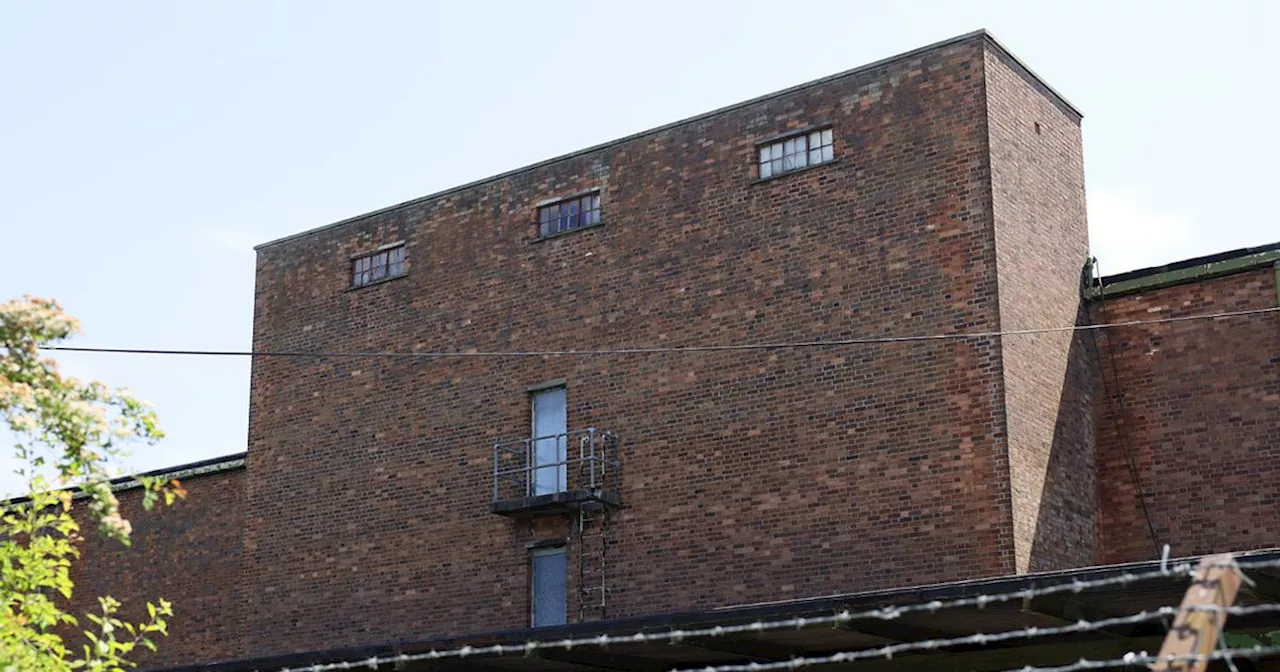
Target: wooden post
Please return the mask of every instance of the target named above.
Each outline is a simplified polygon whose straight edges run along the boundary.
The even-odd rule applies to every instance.
[[[1234,603],[1241,583],[1241,576],[1234,564],[1232,554],[1203,557],[1198,568],[1195,580],[1186,593],[1173,623],[1159,653],[1160,657],[1173,656],[1206,655],[1216,648],[1227,617],[1226,609]],[[1165,662],[1154,663],[1150,669],[1157,672],[1204,672],[1209,661],[1185,661]]]

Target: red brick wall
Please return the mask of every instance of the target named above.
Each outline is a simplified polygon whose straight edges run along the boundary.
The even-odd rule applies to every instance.
[[[135,490],[122,497],[137,529],[132,550],[90,541],[76,579],[82,604],[107,591],[125,599],[134,620],[146,599],[168,597],[179,613],[155,663],[185,663],[526,627],[529,544],[570,536],[567,517],[516,522],[489,513],[492,443],[529,435],[529,385],[566,379],[570,427],[615,430],[625,442],[622,499],[609,534],[609,618],[814,596],[1153,557],[1124,449],[1130,446],[1158,533],[1182,554],[1277,545],[1280,426],[1280,318],[1272,315],[1217,323],[1185,322],[1091,333],[796,349],[577,357],[431,358],[255,358],[252,377],[249,469],[193,478],[190,499],[171,510],[140,514]],[[254,348],[261,351],[551,350],[815,340],[1061,326],[1088,319],[1112,322],[1275,305],[1275,278],[1270,268],[1080,306],[1079,275],[1086,249],[1079,118],[980,35],[265,246],[258,253]],[[829,126],[834,129],[837,162],[762,182],[754,173],[755,142],[797,129]],[[536,204],[588,188],[602,194],[603,227],[537,241]],[[349,292],[350,257],[397,241],[407,243],[407,277]],[[576,539],[569,538],[570,620],[577,620]]]
[[[73,566],[73,615],[98,611],[97,597],[108,594],[122,601],[122,615],[132,622],[147,620],[146,602],[165,598],[173,603],[175,614],[170,620],[168,636],[157,639],[158,652],[153,655],[143,651],[134,660],[150,665],[194,663],[243,657],[238,586],[242,580],[240,551],[243,528],[245,470],[241,469],[193,477],[182,482],[190,495],[170,507],[157,506],[148,512],[141,508],[141,489],[119,492],[122,513],[133,524],[133,545],[126,547],[98,536],[93,528],[81,520],[85,541],[80,559]],[[76,650],[83,641],[75,639]],[[81,617],[82,625],[91,625]]]
[[[1125,448],[1130,447],[1159,541],[1170,543],[1175,556],[1280,546],[1280,384],[1280,315],[1264,314],[1216,321],[1192,321],[1121,328],[1099,332],[1107,397],[1100,400],[1098,461],[1099,561],[1109,563],[1157,557],[1138,499]],[[1091,306],[1095,321],[1121,322],[1270,307],[1277,303],[1275,270],[1266,268],[1111,299]],[[1114,372],[1107,354],[1114,354]]]
[[[254,654],[527,626],[527,542],[567,534],[564,520],[531,526],[488,514],[490,447],[496,439],[528,436],[530,383],[567,379],[571,426],[613,429],[625,439],[624,509],[612,522],[609,618],[1010,573],[1015,569],[998,343],[930,342],[864,347],[634,356],[432,360],[258,358],[253,369],[246,557],[247,648]],[[983,92],[983,41],[977,38],[312,233],[259,251],[254,346],[266,350],[515,350],[780,341],[992,329],[999,327]],[[834,127],[838,162],[762,183],[754,178],[754,142],[794,128],[829,123]],[[602,189],[604,227],[535,243],[535,203],[590,187]],[[349,257],[401,239],[408,243],[408,277],[349,292]]]
[[[991,184],[999,291],[1000,327],[1006,331],[1074,325],[1080,309],[1080,272],[1088,254],[1079,114],[1045,93],[1019,71],[1020,66],[997,50],[987,51],[985,68],[992,174]],[[1022,572],[1088,565],[1093,556],[1093,426],[1089,364],[1075,334],[1060,332],[1010,336],[1003,339],[1003,392],[1008,430],[1009,495],[1012,502],[1016,570]]]

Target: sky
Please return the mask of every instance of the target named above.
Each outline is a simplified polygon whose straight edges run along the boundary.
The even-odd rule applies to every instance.
[[[644,2],[216,1],[79,3],[0,0],[0,250],[5,250],[0,301],[26,294],[57,298],[85,327],[74,344],[113,347],[246,350],[251,345],[254,245],[861,65],[980,28],[987,29],[1086,115],[1083,123],[1091,245],[1104,274],[1280,240],[1280,223],[1270,206],[1280,170],[1279,89],[1273,46],[1280,42],[1280,2],[875,2],[648,0]],[[126,386],[156,406],[168,437],[160,446],[137,452],[125,467],[151,469],[243,451],[247,445],[248,360],[85,354],[58,358],[70,373]]]

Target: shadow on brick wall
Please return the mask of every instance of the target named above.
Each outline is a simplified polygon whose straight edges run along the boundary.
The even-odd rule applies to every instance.
[[[1028,571],[1033,572],[1088,566],[1096,562],[1096,538],[1095,453],[1097,432],[1094,400],[1098,398],[1099,350],[1091,332],[1075,332],[1069,352],[1041,498]],[[1076,325],[1088,324],[1087,306],[1082,303],[1076,317]]]

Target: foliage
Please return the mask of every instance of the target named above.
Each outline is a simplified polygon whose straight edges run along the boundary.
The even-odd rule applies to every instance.
[[[1250,648],[1262,646],[1275,646],[1280,645],[1280,630],[1276,630],[1254,635],[1238,633],[1223,632],[1223,643],[1230,648]]]
[[[60,374],[55,361],[40,357],[40,348],[69,338],[78,332],[78,321],[64,313],[55,301],[29,298],[0,303],[0,413],[15,441],[13,452],[16,472],[26,485],[26,497],[0,502],[0,670],[7,672],[86,670],[111,672],[135,666],[128,660],[138,647],[155,648],[153,637],[165,634],[172,607],[163,599],[147,604],[148,618],[140,623],[126,622],[119,617],[120,602],[110,597],[99,597],[97,612],[84,615],[83,646],[71,647],[62,636],[82,624],[65,609],[74,589],[70,569],[79,556],[80,528],[72,514],[73,504],[84,507],[86,519],[106,538],[129,545],[132,526],[123,516],[111,485],[110,462],[123,455],[129,442],[154,443],[163,437],[151,408],[122,389],[113,390],[99,382],[85,382]],[[144,492],[143,503],[148,510],[160,500],[168,504],[185,494],[179,482],[139,477]]]

